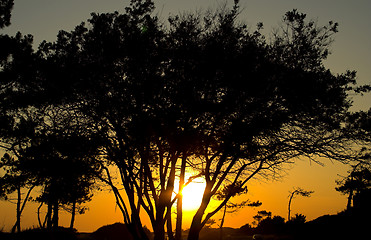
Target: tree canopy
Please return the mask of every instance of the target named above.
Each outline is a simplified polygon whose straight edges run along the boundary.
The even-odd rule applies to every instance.
[[[4,0],[0,2],[0,29],[6,27],[10,25],[11,14],[11,10],[12,10],[14,4],[14,0]]]

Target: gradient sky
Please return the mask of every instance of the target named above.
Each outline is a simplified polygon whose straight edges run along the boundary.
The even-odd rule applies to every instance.
[[[331,47],[332,53],[324,64],[335,73],[343,73],[348,69],[357,71],[359,84],[371,84],[371,29],[369,25],[371,21],[371,0],[310,0],[241,0],[240,4],[243,10],[240,18],[254,29],[258,22],[264,22],[264,33],[269,34],[273,27],[277,26],[285,12],[294,9],[307,14],[308,18],[317,19],[320,26],[331,20],[339,23],[339,32],[335,36],[335,41]],[[308,160],[302,159],[294,165],[288,166],[283,176],[274,181],[259,179],[252,181],[249,185],[249,193],[244,197],[253,200],[259,200],[264,203],[259,209],[246,208],[234,214],[227,215],[225,226],[234,227],[239,227],[246,223],[251,223],[253,215],[259,210],[265,210],[272,211],[273,215],[280,215],[287,218],[287,205],[289,192],[294,187],[299,187],[316,192],[309,198],[297,197],[292,204],[292,214],[301,213],[307,216],[307,221],[325,214],[334,214],[344,209],[346,204],[346,197],[335,191],[335,179],[346,174],[348,167],[338,163],[324,160],[324,167],[312,163]],[[128,5],[129,0],[15,0],[15,5],[12,13],[11,26],[0,31],[2,33],[13,35],[18,31],[24,34],[33,34],[36,47],[43,40],[54,41],[59,30],[71,30],[82,21],[86,21],[89,17],[91,12],[111,12],[117,10],[123,12],[124,7]],[[93,231],[102,225],[109,224],[122,220],[119,210],[115,208],[114,199],[108,194],[103,192],[98,194],[88,206],[90,210],[85,215],[77,216],[76,226],[79,231]],[[169,14],[217,7],[225,1],[200,0],[156,0],[156,13],[165,20]],[[15,205],[1,201],[0,206],[0,229],[9,230],[15,220]],[[22,227],[29,227],[37,224],[35,205],[30,204],[26,209],[22,219]],[[354,98],[353,110],[368,110],[371,106],[371,93],[361,97]],[[69,215],[61,214],[61,224],[68,227]],[[186,220],[184,228],[188,228]],[[234,3],[230,0],[226,3]]]

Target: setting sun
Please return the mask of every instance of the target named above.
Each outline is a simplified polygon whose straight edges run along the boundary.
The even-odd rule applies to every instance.
[[[194,210],[195,210],[200,206],[203,194],[206,184],[205,182],[200,180],[195,180],[197,181],[192,182],[185,187],[182,192],[183,194],[183,209],[187,211]]]
[[[182,193],[183,197],[182,206],[184,211],[192,211],[197,210],[201,203],[205,187],[206,187],[206,184],[203,178],[196,178],[191,182],[186,185],[183,189]],[[187,172],[185,177],[186,183],[190,177],[196,174],[194,174]],[[175,180],[175,185],[174,189],[179,189],[179,182]],[[175,197],[175,194],[172,196]]]

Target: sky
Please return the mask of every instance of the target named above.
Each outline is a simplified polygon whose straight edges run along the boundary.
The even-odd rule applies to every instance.
[[[334,74],[343,73],[347,70],[356,70],[358,83],[363,84],[371,84],[371,29],[368,25],[371,21],[371,1],[367,0],[310,0],[241,0],[240,5],[242,9],[241,20],[246,22],[253,30],[258,22],[264,22],[264,33],[269,35],[274,28],[278,26],[285,12],[294,9],[307,14],[308,18],[318,20],[319,25],[324,24],[331,20],[339,23],[339,31],[335,36],[335,41],[331,46],[332,53],[324,63]],[[308,221],[325,214],[334,214],[344,209],[346,205],[346,197],[335,191],[335,180],[346,175],[350,167],[324,159],[325,166],[320,166],[306,159],[300,159],[293,165],[287,166],[287,170],[278,178],[273,181],[259,178],[251,182],[248,186],[249,192],[242,198],[233,200],[237,203],[247,198],[253,201],[260,200],[264,204],[258,208],[245,208],[236,213],[227,215],[225,226],[230,227],[239,227],[252,221],[252,217],[259,210],[271,211],[273,215],[279,215],[287,218],[287,207],[289,191],[296,187],[315,191],[310,198],[298,197],[292,202],[292,214],[299,213],[306,215]],[[99,13],[116,11],[123,12],[129,1],[124,0],[15,0],[15,5],[12,13],[11,26],[0,31],[0,34],[8,34],[13,35],[18,31],[24,34],[33,34],[35,47],[43,40],[54,41],[59,30],[71,31],[76,25],[89,18],[91,12]],[[95,196],[92,202],[88,204],[89,210],[86,214],[76,217],[76,228],[80,231],[93,231],[103,225],[114,223],[122,220],[119,209],[115,207],[114,198],[106,191],[102,191]],[[165,21],[170,14],[175,14],[187,11],[214,9],[221,5],[224,1],[201,0],[157,0],[155,13]],[[15,221],[15,205],[0,201],[0,229],[9,230]],[[36,205],[30,204],[25,210],[22,220],[22,228],[31,227],[37,223],[36,213]],[[368,110],[371,106],[371,93],[361,97],[354,97],[354,104],[351,110]],[[68,227],[69,215],[61,214],[61,224]],[[191,219],[185,219],[185,229]],[[148,227],[150,222],[144,222]],[[231,5],[232,0],[226,2]],[[216,216],[217,223],[220,216]],[[191,214],[185,214],[188,218]]]

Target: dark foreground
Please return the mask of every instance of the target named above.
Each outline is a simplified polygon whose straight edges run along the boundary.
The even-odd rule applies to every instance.
[[[363,214],[352,214],[344,212],[336,215],[325,215],[314,220],[298,226],[285,227],[272,225],[270,228],[258,229],[246,228],[242,227],[238,229],[230,228],[223,228],[223,240],[251,240],[255,235],[255,239],[270,240],[309,240],[318,239],[322,240],[370,239],[371,231],[367,231],[371,224],[369,216],[360,216]],[[92,233],[81,233],[65,228],[60,228],[56,230],[50,231],[43,229],[34,229],[26,230],[20,233],[14,234],[0,232],[0,240],[91,240],[134,240],[131,236],[125,225],[120,223],[104,226]],[[216,240],[220,239],[220,229],[212,228],[206,228],[201,233],[200,240]],[[147,232],[151,240],[152,234]],[[185,240],[187,232],[184,232]]]

